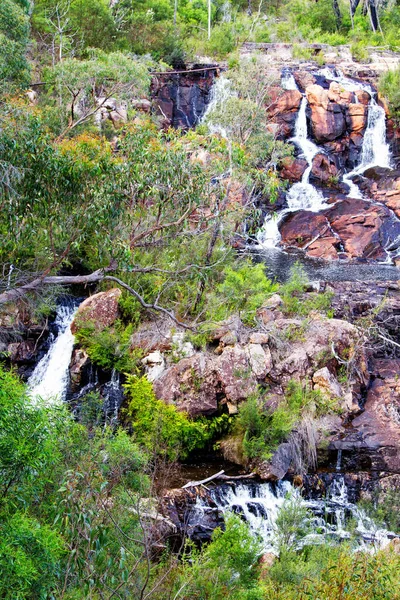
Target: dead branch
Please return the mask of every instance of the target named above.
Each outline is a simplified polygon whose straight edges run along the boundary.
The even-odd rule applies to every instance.
[[[217,473],[207,478],[200,481],[193,481],[189,482],[182,486],[182,489],[199,486],[207,483],[214,480],[219,480],[228,481],[235,480],[250,479],[255,477],[255,473],[251,473],[247,475],[235,476],[227,476],[223,469]]]

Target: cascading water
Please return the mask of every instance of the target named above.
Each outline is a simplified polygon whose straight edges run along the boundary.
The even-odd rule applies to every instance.
[[[57,335],[51,334],[49,350],[37,365],[28,381],[29,394],[34,402],[56,403],[64,401],[68,384],[68,367],[70,362],[74,341],[74,337],[70,329],[77,307],[76,304],[69,304],[62,304],[58,306],[55,324],[57,328]]]
[[[279,213],[279,215],[268,215],[262,229],[258,237],[258,240],[264,248],[274,248],[279,242],[281,237],[279,230],[279,226],[284,216],[289,213],[300,210],[309,210],[313,212],[318,212],[327,206],[324,202],[324,197],[314,186],[309,183],[309,179],[312,168],[312,162],[315,155],[322,150],[308,138],[307,117],[307,98],[303,96],[300,106],[295,125],[295,135],[290,141],[300,148],[301,154],[306,160],[308,165],[302,177],[301,182],[294,184],[287,193],[286,198],[288,207]],[[286,90],[298,89],[293,76],[290,72],[285,71],[282,76],[281,85]]]
[[[354,533],[357,539],[357,547],[362,548],[368,546],[373,549],[384,547],[395,534],[383,529],[379,529],[373,521],[355,504],[349,501],[347,488],[343,476],[339,475],[329,487],[324,498],[314,499],[305,499],[301,497],[298,489],[293,487],[288,481],[281,481],[275,484],[265,483],[243,483],[227,484],[215,487],[210,490],[210,494],[218,510],[225,514],[230,511],[239,514],[249,524],[251,531],[262,539],[264,547],[264,551],[277,552],[277,528],[276,523],[279,512],[288,497],[311,511],[312,515],[310,522],[311,532],[302,540],[301,545],[311,543],[316,544],[324,542],[350,538],[350,533],[346,528],[350,518],[357,523]],[[198,498],[194,509],[198,520],[205,516],[207,512],[214,510],[203,500]]]
[[[210,133],[215,134],[219,134],[222,138],[228,139],[228,133],[225,127],[218,123],[218,117],[216,120],[211,117],[214,115],[219,115],[224,112],[225,105],[229,99],[236,96],[236,94],[232,87],[231,81],[222,75],[217,78],[217,79],[211,90],[209,103],[201,121],[202,123],[207,124]]]

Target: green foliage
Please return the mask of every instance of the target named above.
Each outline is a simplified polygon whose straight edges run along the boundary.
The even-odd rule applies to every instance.
[[[29,18],[25,9],[17,2],[13,0],[2,0],[0,7],[0,93],[5,91],[9,92],[9,87],[10,83],[14,83],[22,85],[26,85],[29,81],[30,74],[26,56],[29,32]]]
[[[45,468],[46,464],[51,461],[54,450],[54,439],[52,439],[52,430],[47,409],[35,407],[27,396],[23,385],[13,373],[6,371],[0,364],[0,485],[1,493],[0,506],[9,494],[15,493],[22,481],[34,481],[36,472]]]
[[[238,312],[245,324],[254,324],[256,310],[262,305],[265,300],[277,290],[277,285],[274,284],[266,277],[264,265],[260,264],[254,265],[248,259],[231,267],[227,267],[224,271],[224,281],[217,286],[214,294],[210,295],[209,312],[209,318],[215,321],[221,321],[233,312]]]
[[[291,432],[295,424],[299,422],[303,414],[310,413],[319,416],[336,410],[336,404],[327,399],[322,393],[298,382],[291,380],[287,385],[284,398],[273,411],[267,406],[268,394],[259,392],[251,396],[239,406],[239,414],[235,425],[236,431],[242,435],[242,445],[244,454],[250,459],[257,459],[268,460],[281,442],[285,440]]]
[[[22,513],[14,513],[12,517],[3,521],[0,527],[0,596],[6,600],[47,598],[56,581],[60,566],[60,559],[65,550],[62,538],[48,525],[42,525],[36,520],[28,517]]]
[[[300,264],[296,264],[291,270],[291,275],[288,281],[280,287],[279,292],[282,297],[284,310],[288,314],[296,314],[302,316],[308,316],[311,311],[315,311],[332,316],[330,308],[333,295],[328,292],[321,293],[317,292],[310,292],[306,293],[309,283],[308,278],[303,268]]]
[[[398,123],[400,120],[400,70],[399,68],[395,70],[389,70],[382,74],[379,81],[379,87],[380,93],[388,100],[391,113]]]
[[[138,371],[139,362],[143,355],[141,349],[131,349],[131,337],[134,330],[133,323],[126,326],[119,320],[113,326],[99,329],[93,321],[87,320],[83,317],[82,321],[78,321],[78,329],[76,333],[76,339],[86,350],[92,362],[107,370],[116,370],[123,373],[134,373]]]
[[[293,494],[285,498],[284,502],[280,508],[275,523],[275,538],[279,554],[290,552],[297,549],[299,545],[304,539],[312,531],[311,522],[313,516],[310,510],[305,507],[300,496]]]
[[[132,427],[135,440],[150,451],[152,450],[159,454],[163,454],[171,460],[175,460],[179,457],[184,458],[193,450],[204,447],[210,436],[203,421],[193,421],[184,413],[180,412],[172,405],[168,405],[155,397],[152,385],[145,377],[139,377],[129,376],[125,387],[128,398],[128,405],[125,411],[125,419]]]
[[[359,503],[362,509],[377,523],[396,533],[400,533],[400,490],[396,488],[394,489],[379,489],[378,487],[371,500],[363,500]]]
[[[185,592],[183,598],[193,598],[215,600],[222,600],[228,597],[234,600],[256,599],[257,580],[258,573],[257,560],[262,551],[262,546],[250,532],[248,526],[237,515],[226,515],[225,522],[225,531],[218,529],[214,531],[211,543],[200,553],[192,550],[188,556],[184,557],[184,562],[174,583],[174,590],[178,591],[183,584]]]

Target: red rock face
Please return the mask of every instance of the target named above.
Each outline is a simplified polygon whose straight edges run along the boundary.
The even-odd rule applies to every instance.
[[[390,212],[386,207],[372,204],[364,200],[346,198],[338,202],[330,208],[318,213],[306,211],[290,214],[281,226],[282,243],[285,247],[294,246],[306,250],[310,256],[327,259],[337,259],[342,248],[348,258],[357,258],[381,260],[387,256],[384,249],[385,243],[390,239],[392,218]]]
[[[287,139],[293,135],[295,123],[302,98],[302,94],[297,90],[286,90],[284,91],[280,88],[275,88],[272,92],[272,103],[268,109],[268,118],[273,124],[277,125],[277,137],[280,139]]]
[[[321,143],[337,139],[345,133],[346,125],[344,115],[340,104],[330,100],[329,95],[329,91],[316,84],[306,87],[306,95],[311,111],[311,122],[313,135],[316,141]]]
[[[281,165],[282,165],[280,173],[281,178],[288,180],[292,182],[297,182],[301,180],[303,174],[307,167],[307,161],[301,158],[297,158],[287,157],[282,161]]]
[[[326,155],[327,154],[319,153],[314,156],[312,163],[312,169],[311,173],[314,178],[326,184],[333,182],[337,178],[338,174],[338,169],[333,159]]]
[[[371,462],[368,466],[373,470],[400,473],[400,385],[398,375],[400,371],[400,360],[379,360],[374,364],[375,378],[368,392],[367,399],[364,412],[352,421],[352,432],[342,439],[336,442],[336,446],[353,454],[353,460],[357,460],[357,454],[362,461],[362,455],[367,453]]]

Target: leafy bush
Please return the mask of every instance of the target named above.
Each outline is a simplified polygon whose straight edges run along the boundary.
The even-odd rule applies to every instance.
[[[288,314],[296,314],[302,316],[308,316],[311,311],[315,311],[332,316],[330,308],[333,294],[329,292],[320,293],[318,292],[306,292],[309,282],[308,278],[302,266],[297,263],[291,270],[291,275],[288,281],[280,287],[279,292],[282,295],[284,311]]]
[[[236,430],[242,434],[243,438],[242,444],[244,455],[251,459],[258,458],[268,460],[279,444],[287,438],[295,425],[306,411],[318,415],[325,414],[335,409],[336,405],[328,400],[320,391],[310,389],[307,385],[292,380],[288,383],[284,398],[274,410],[265,407],[265,403],[268,398],[267,394],[258,393],[251,396],[239,406],[239,413],[236,424]]]
[[[193,421],[184,413],[180,412],[172,405],[168,405],[156,398],[151,383],[144,377],[129,376],[125,387],[128,398],[128,404],[124,414],[126,422],[130,424],[133,430],[134,439],[150,451],[154,451],[159,454],[163,454],[171,460],[175,460],[179,457],[183,458],[196,448],[202,448],[211,437],[204,421]]]
[[[265,268],[263,264],[253,265],[249,259],[231,267],[227,267],[224,271],[224,279],[222,283],[217,286],[214,294],[210,297],[210,301],[208,309],[208,318],[216,321],[220,321],[227,317],[230,313],[238,312],[245,324],[254,324],[256,310],[262,305],[265,300],[277,290],[278,286],[270,281],[265,274]]]
[[[381,94],[388,100],[391,113],[398,123],[400,120],[400,67],[395,70],[389,70],[382,74],[379,81],[379,89]]]
[[[105,369],[110,370],[114,369],[120,372],[134,373],[138,371],[139,362],[144,353],[139,349],[131,349],[131,337],[134,330],[133,323],[126,326],[120,321],[116,321],[114,326],[99,330],[94,322],[82,319],[78,324],[78,329],[75,335],[78,342],[84,347],[93,363]]]
[[[0,528],[0,597],[6,600],[47,598],[56,581],[60,566],[60,560],[65,550],[65,546],[61,537],[48,525],[44,525],[20,512],[15,512],[12,517],[4,519],[4,514]]]

